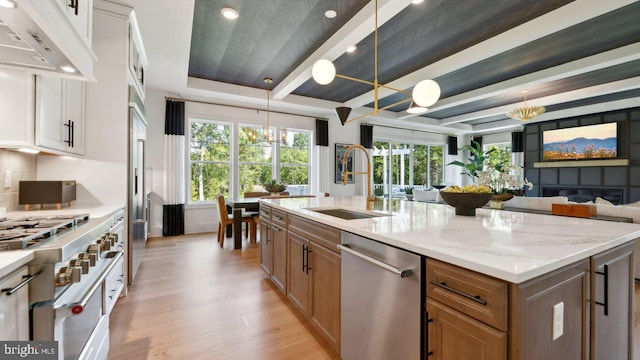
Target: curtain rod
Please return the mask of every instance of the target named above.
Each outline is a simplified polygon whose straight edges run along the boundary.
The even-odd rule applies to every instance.
[[[181,101],[206,104],[220,106],[236,108],[250,110],[263,111],[267,111],[266,109],[254,108],[243,106],[224,104],[205,101],[195,100],[180,98],[171,97],[165,96],[165,100]],[[268,112],[287,115],[299,116],[317,119],[326,120],[330,120],[327,118],[307,115],[303,114],[299,114],[281,111],[268,110],[270,111]]]

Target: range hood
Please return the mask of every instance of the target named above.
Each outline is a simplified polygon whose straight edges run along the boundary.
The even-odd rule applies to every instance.
[[[93,63],[96,59],[88,44],[82,41],[76,33],[54,0],[16,0],[17,8],[6,8],[0,7],[0,66],[16,69],[22,69],[35,73],[61,76],[77,79],[95,81],[93,73]],[[65,71],[68,66],[75,72]]]

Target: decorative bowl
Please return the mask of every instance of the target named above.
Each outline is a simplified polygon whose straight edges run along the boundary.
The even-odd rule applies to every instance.
[[[496,201],[507,201],[513,198],[513,196],[515,195],[506,193],[507,194],[493,194],[491,200]]]
[[[476,209],[483,206],[489,202],[494,194],[490,193],[464,193],[440,191],[440,194],[443,200],[449,205],[454,207],[456,215],[471,216],[475,216]]]

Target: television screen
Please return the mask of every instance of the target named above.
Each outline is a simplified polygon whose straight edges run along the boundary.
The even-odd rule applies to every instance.
[[[617,122],[553,130],[547,130],[543,132],[543,160],[548,161],[571,160],[617,158]]]

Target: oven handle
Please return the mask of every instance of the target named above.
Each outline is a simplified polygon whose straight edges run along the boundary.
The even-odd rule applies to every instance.
[[[26,279],[24,280],[13,288],[2,289],[1,292],[5,292],[7,296],[11,295],[16,292],[21,288],[23,287],[33,280],[39,275],[42,273],[42,270],[39,271],[31,275],[26,275],[22,278]]]
[[[95,292],[102,286],[105,278],[115,266],[118,259],[122,257],[124,252],[122,251],[116,251],[116,255],[112,257],[110,263],[80,300],[76,302],[72,302],[55,308],[55,319],[63,318],[82,313],[86,305]]]

